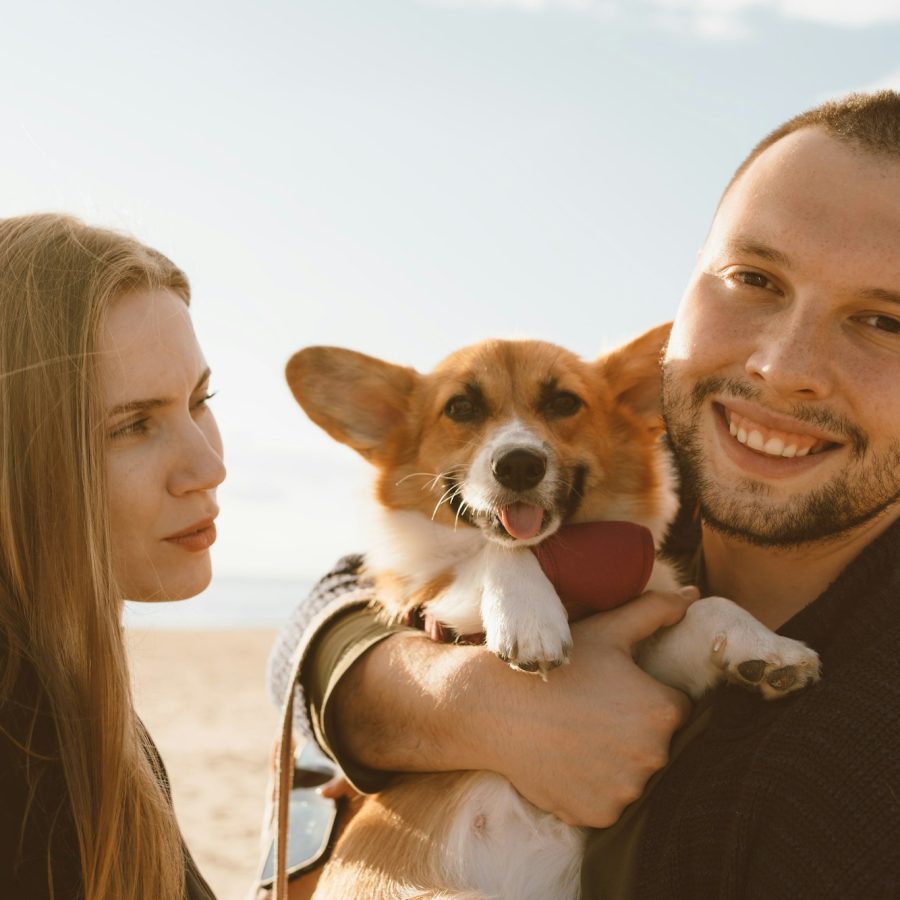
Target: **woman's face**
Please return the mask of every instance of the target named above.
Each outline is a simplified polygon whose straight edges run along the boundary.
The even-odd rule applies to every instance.
[[[114,570],[124,597],[136,600],[176,600],[196,595],[208,585],[211,575],[209,548],[215,539],[216,489],[225,476],[221,438],[213,415],[207,405],[210,373],[194,333],[186,304],[173,291],[144,289],[127,294],[113,302],[100,341],[100,376],[106,411],[107,469]]]

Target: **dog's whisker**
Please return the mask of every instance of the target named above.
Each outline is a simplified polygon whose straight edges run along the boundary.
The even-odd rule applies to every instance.
[[[456,484],[446,491],[439,501],[432,515],[432,520],[437,513],[440,507],[444,502],[449,503],[461,496],[463,487],[462,485]],[[454,521],[454,530],[461,511],[467,506],[463,500],[457,511]]]
[[[434,476],[423,486],[423,490],[425,489],[434,490],[441,479],[449,479],[458,474],[464,473],[467,468],[465,464],[459,464],[437,473],[419,473]]]
[[[458,526],[459,519],[462,512],[465,507],[465,503],[461,503],[457,509],[456,514],[454,520],[454,530],[456,530]]]
[[[419,472],[410,473],[402,478],[395,482],[395,486],[398,486],[410,478],[417,477],[426,477],[430,479],[432,483],[437,479],[441,477],[441,473]]]
[[[461,490],[461,486],[454,484],[443,493],[439,499],[433,511],[431,518],[433,521],[443,503],[451,501]]]
[[[469,504],[462,502],[459,507],[454,521],[454,530],[456,530],[460,516],[464,514],[469,508]]]
[[[449,499],[454,495],[460,490],[459,486],[454,484],[445,490],[441,496],[438,501],[439,506],[444,500]]]

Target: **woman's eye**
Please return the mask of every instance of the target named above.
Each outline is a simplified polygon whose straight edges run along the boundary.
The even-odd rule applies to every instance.
[[[202,409],[206,407],[209,401],[216,395],[217,391],[213,391],[207,393],[196,401],[192,406],[192,409]]]
[[[110,433],[110,438],[116,438],[147,433],[149,418],[141,418],[125,424],[116,429]]]
[[[891,316],[879,314],[862,317],[860,321],[877,329],[892,334],[900,334],[900,319]]]
[[[479,409],[473,401],[464,395],[456,395],[448,400],[444,408],[444,414],[453,421],[460,422],[466,422],[475,419],[479,414]]]
[[[545,414],[554,417],[566,417],[574,415],[583,405],[582,399],[573,393],[567,391],[563,391],[550,398],[544,405]]]

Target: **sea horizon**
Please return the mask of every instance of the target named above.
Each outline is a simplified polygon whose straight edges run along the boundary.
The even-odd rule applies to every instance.
[[[279,628],[289,617],[296,606],[305,599],[314,583],[312,579],[273,579],[249,576],[216,576],[206,590],[196,597],[181,601],[155,602],[126,601],[123,620],[126,629],[189,630],[259,628]]]

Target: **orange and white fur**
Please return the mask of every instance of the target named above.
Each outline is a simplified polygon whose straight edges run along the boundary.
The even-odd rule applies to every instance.
[[[539,341],[485,341],[454,353],[427,375],[340,348],[314,347],[298,352],[287,365],[287,379],[296,398],[311,419],[337,440],[360,452],[377,470],[376,493],[381,511],[381,538],[367,555],[367,569],[375,577],[379,602],[393,619],[417,607],[460,634],[484,632],[486,646],[515,667],[552,679],[552,668],[567,661],[573,647],[565,609],[530,548],[567,523],[622,519],[647,526],[658,546],[676,511],[675,476],[661,439],[659,360],[670,327],[665,324],[591,363],[559,347]],[[504,778],[493,773],[471,772],[406,777],[366,802],[343,836],[321,879],[316,897],[396,900],[401,897],[577,898],[584,834],[527,803]],[[801,643],[777,636],[728,599],[706,598],[694,603],[681,623],[656,634],[637,649],[636,660],[648,673],[696,698],[725,679],[745,685],[772,699],[818,679],[818,657]],[[678,583],[668,564],[656,562],[648,589],[673,589]]]

